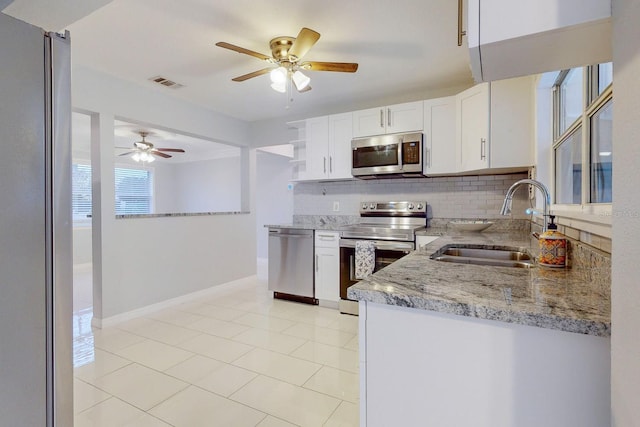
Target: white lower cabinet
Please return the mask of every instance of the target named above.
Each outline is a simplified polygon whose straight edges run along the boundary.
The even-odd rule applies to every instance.
[[[359,302],[360,344],[360,425],[370,427],[404,426],[547,427],[600,427],[610,425],[610,338],[572,333],[542,328],[367,302]]]
[[[339,233],[335,232],[316,230],[315,235],[315,298],[319,300],[320,305],[326,305],[336,308],[339,301],[340,282],[339,249]]]

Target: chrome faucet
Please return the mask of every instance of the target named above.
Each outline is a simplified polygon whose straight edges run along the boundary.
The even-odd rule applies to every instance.
[[[540,190],[543,196],[543,232],[547,231],[547,217],[549,216],[550,200],[550,194],[546,186],[537,180],[529,179],[522,179],[512,184],[508,190],[504,200],[500,214],[505,216],[511,214],[512,200],[515,190],[522,185],[532,185]]]

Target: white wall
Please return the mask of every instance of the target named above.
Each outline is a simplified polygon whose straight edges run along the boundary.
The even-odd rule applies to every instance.
[[[240,156],[177,164],[175,168],[175,175],[178,199],[180,204],[178,212],[227,212],[240,211],[241,193]]]
[[[207,139],[239,146],[248,145],[246,123],[166,95],[162,88],[154,89],[126,82],[83,67],[75,67],[73,71],[73,105],[76,109],[92,113],[92,154],[94,213],[93,218],[94,316],[97,321],[168,299],[255,274],[255,214],[223,215],[160,218],[114,219],[114,188],[113,119],[117,117]],[[243,170],[252,171],[255,167],[254,156],[244,157]],[[247,205],[253,211],[253,184],[246,195]],[[247,181],[253,183],[254,174],[249,173]]]
[[[640,52],[637,47],[640,36],[640,3],[636,0],[613,0],[614,119],[613,124],[614,163],[613,168],[613,207],[612,230],[613,241],[612,268],[612,426],[617,427],[640,426],[640,334],[640,281],[640,264],[637,257],[640,238],[640,197],[638,171],[640,163],[640,72]]]
[[[86,227],[73,227],[73,265],[91,263],[92,261],[92,230],[90,226]]]
[[[240,156],[172,164],[166,163],[160,164],[154,163],[155,213],[191,213],[214,212],[236,212],[241,211],[241,160]]]
[[[288,185],[292,172],[288,157],[258,151],[256,157],[256,186],[257,258],[268,258],[268,240],[267,231],[264,227],[265,224],[284,224],[292,222],[293,210],[293,191],[288,189]]]

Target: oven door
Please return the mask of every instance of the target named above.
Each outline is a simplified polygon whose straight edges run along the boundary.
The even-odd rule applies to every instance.
[[[355,244],[357,239],[341,239],[340,242],[340,311],[344,313],[357,314],[357,302],[347,299],[347,289],[358,281],[355,277]],[[415,242],[383,241],[375,240],[375,272],[391,264],[409,253],[415,249]]]

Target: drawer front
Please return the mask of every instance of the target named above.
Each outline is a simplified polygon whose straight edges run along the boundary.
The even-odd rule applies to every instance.
[[[338,232],[331,232],[316,230],[315,235],[315,246],[320,247],[337,248],[339,245],[339,240],[340,240]]]

